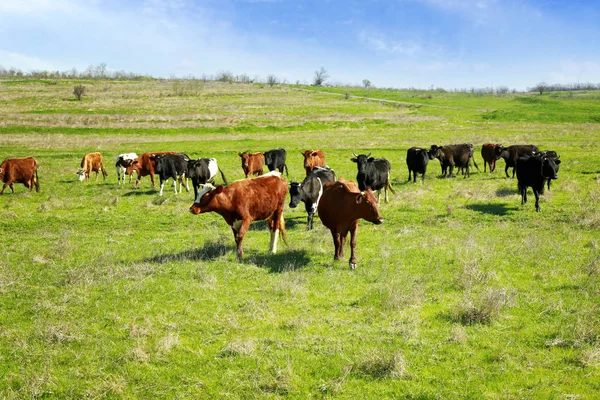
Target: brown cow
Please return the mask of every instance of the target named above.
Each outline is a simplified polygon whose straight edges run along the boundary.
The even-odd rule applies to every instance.
[[[34,184],[36,188],[36,192],[39,192],[39,181],[37,173],[38,163],[33,157],[24,158],[6,159],[0,165],[0,180],[5,183],[0,194],[1,196],[3,194],[7,186],[10,186],[12,192],[14,195],[14,188],[13,183],[22,183],[32,191]]]
[[[77,173],[79,176],[79,180],[82,181],[85,179],[90,180],[90,172],[96,172],[96,176],[95,178],[97,181],[98,173],[101,171],[105,180],[108,175],[103,165],[102,158],[103,160],[102,154],[98,152],[89,153],[84,156],[80,164],[81,169]]]
[[[270,252],[276,253],[278,235],[280,230],[284,242],[286,237],[285,226],[283,218],[283,209],[287,192],[287,182],[278,171],[273,171],[255,178],[239,180],[234,182],[228,186],[219,186],[215,188],[210,184],[205,184],[203,189],[199,193],[194,203],[190,208],[190,212],[194,214],[209,212],[215,212],[221,215],[232,229],[237,247],[237,257],[240,262],[243,258],[242,241],[252,221],[259,220],[267,220],[271,234]]]
[[[135,184],[135,188],[137,189],[142,176],[150,175],[153,188],[156,188],[154,176],[155,172],[156,165],[155,156],[160,155],[172,154],[176,154],[177,152],[170,151],[172,152],[154,152],[144,153],[129,162],[126,168],[125,173],[128,175],[132,174],[134,171],[137,172],[137,178]]]
[[[238,153],[238,156],[241,158],[242,166],[246,179],[250,175],[254,175],[261,176],[263,173],[263,168],[265,163],[265,159],[264,154],[259,152],[255,153],[244,152],[242,153]]]
[[[490,165],[490,172],[494,172],[496,166],[496,162],[500,157],[499,152],[495,149],[499,148],[503,148],[501,144],[486,143],[482,145],[481,154],[484,161],[484,172],[486,172],[486,165]]]
[[[306,172],[306,176],[308,176],[312,170],[316,167],[326,167],[326,162],[324,153],[320,150],[306,150],[301,153],[304,157],[304,167]]]
[[[362,193],[355,182],[345,180],[340,178],[338,181],[324,184],[325,189],[318,205],[318,213],[322,222],[332,233],[335,249],[334,260],[340,260],[343,256],[343,248],[349,231],[351,235],[351,256],[349,260],[349,265],[350,269],[356,269],[356,259],[355,252],[357,239],[358,225],[358,220],[362,218],[375,224],[381,224],[383,221],[378,209],[378,203],[370,188]]]

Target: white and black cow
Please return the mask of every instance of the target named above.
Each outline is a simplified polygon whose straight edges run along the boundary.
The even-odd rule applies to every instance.
[[[125,174],[125,170],[131,161],[138,157],[136,153],[124,153],[117,156],[115,163],[117,177],[119,186],[124,180]],[[129,182],[131,183],[131,179],[132,175],[130,174]]]
[[[180,187],[179,192],[180,194],[185,181],[185,186],[187,191],[189,192],[189,187],[187,182],[187,178],[189,157],[184,154],[169,154],[165,155],[158,155],[154,157],[156,165],[155,172],[159,174],[160,180],[160,188],[159,195],[162,196],[165,183],[168,179],[173,179],[173,186],[175,194],[177,194],[177,180],[180,180]]]
[[[289,204],[290,208],[295,208],[300,201],[304,202],[306,210],[308,214],[308,219],[307,230],[313,229],[313,218],[318,206],[321,197],[323,193],[323,184],[336,181],[336,176],[334,170],[326,166],[327,167],[315,167],[307,177],[301,183],[295,182],[290,182],[290,190],[289,190],[291,199]]]
[[[265,159],[265,163],[270,171],[277,169],[279,172],[283,173],[285,168],[286,175],[288,175],[288,171],[286,163],[286,153],[285,149],[281,148],[277,148],[263,153]]]
[[[518,158],[516,166],[516,173],[518,181],[518,188],[522,198],[522,204],[527,203],[527,188],[531,186],[536,200],[535,206],[537,213],[541,211],[539,204],[539,196],[544,193],[544,186],[547,180],[557,179],[558,166],[561,161],[550,157],[538,155],[533,156],[525,156]]]
[[[416,147],[412,147],[407,150],[407,156],[406,161],[409,173],[408,177],[408,181],[412,180],[411,179],[411,171],[413,175],[413,182],[416,182],[418,172],[422,175],[422,183],[425,177],[428,161],[433,159],[434,157],[430,155],[427,149]]]
[[[374,191],[377,191],[377,198],[379,202],[381,188],[385,190],[385,201],[388,202],[388,189],[393,193],[395,193],[391,185],[390,180],[391,166],[388,160],[381,158],[376,159],[370,156],[371,152],[367,155],[356,155],[353,151],[353,158],[350,159],[357,164],[358,171],[356,179],[361,192],[370,188]]]
[[[221,172],[220,173],[225,185],[229,185],[222,170],[218,166],[217,160],[214,158],[200,158],[196,160],[190,160],[188,163],[188,177],[192,179],[192,183],[194,190],[194,198],[197,198],[199,186],[209,183],[214,184],[217,172]]]

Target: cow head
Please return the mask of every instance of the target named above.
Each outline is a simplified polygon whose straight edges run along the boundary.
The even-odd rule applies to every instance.
[[[140,165],[138,157],[134,159],[128,161],[125,172],[128,175],[132,174],[134,171],[139,172]]]
[[[370,153],[366,155],[362,154],[360,155],[356,155],[353,151],[353,158],[351,158],[351,161],[357,163],[357,165],[359,173],[366,173],[366,168],[368,163],[374,161],[374,157],[370,157],[371,153]]]
[[[163,166],[161,162],[159,161],[161,160],[163,156],[159,155],[154,155],[149,158],[155,162],[155,171],[160,174],[163,169]]]
[[[501,144],[494,144],[493,147],[493,155],[496,160],[498,160],[501,158],[502,150],[503,148]]]
[[[558,178],[559,164],[562,162],[558,159],[550,158],[545,156],[542,160],[542,176],[554,180]]]
[[[245,172],[246,171],[249,169],[249,161],[251,157],[251,155],[249,152],[245,151],[246,152],[238,153],[238,155],[241,159],[242,164],[242,168]]]
[[[434,145],[431,146],[429,151],[428,152],[429,159],[432,160],[435,158],[441,159],[443,156],[442,146],[438,146],[434,144]]]
[[[380,224],[383,223],[383,219],[379,211],[378,206],[377,200],[374,195],[371,189],[366,190],[361,192],[356,195],[356,201],[359,217],[364,219],[369,222],[376,224]]]
[[[76,174],[78,175],[78,179],[79,181],[83,181],[85,178],[85,171],[83,169],[79,169]]]
[[[195,201],[189,209],[191,213],[196,215],[201,213],[210,211],[209,206],[215,197],[224,191],[224,187],[222,186],[215,187],[208,183],[203,186],[198,195]]]
[[[289,190],[290,196],[290,200],[289,207],[291,208],[295,208],[301,200],[302,195],[301,194],[302,184],[298,182],[293,182],[293,180],[290,184],[290,188]]]

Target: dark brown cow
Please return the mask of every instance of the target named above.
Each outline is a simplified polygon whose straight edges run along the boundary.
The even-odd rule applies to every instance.
[[[273,171],[255,178],[239,180],[234,182],[228,186],[221,186],[215,187],[207,183],[199,193],[194,203],[190,208],[191,213],[196,214],[210,212],[215,212],[221,215],[232,229],[237,247],[237,258],[240,262],[243,258],[242,243],[244,236],[252,221],[259,220],[267,220],[271,234],[270,251],[276,254],[278,234],[280,230],[284,242],[286,238],[285,225],[283,217],[283,209],[287,193],[287,182],[278,171]]]
[[[355,252],[357,239],[358,225],[358,220],[362,218],[375,224],[381,224],[383,220],[379,212],[377,200],[370,189],[360,192],[356,183],[349,181],[340,178],[338,181],[324,184],[325,189],[318,205],[318,213],[322,222],[332,233],[335,249],[334,259],[339,260],[344,257],[343,250],[348,232],[351,234],[351,256],[349,260],[349,265],[350,269],[356,269],[356,257]]]
[[[538,146],[532,145],[512,145],[505,148],[503,147],[496,150],[497,155],[505,160],[506,163],[505,170],[506,177],[509,178],[508,169],[513,168],[512,178],[514,178],[517,171],[517,162],[520,157],[527,156],[531,156],[539,152]]]
[[[250,175],[254,175],[261,176],[263,173],[263,169],[265,162],[265,158],[263,154],[259,152],[255,153],[244,152],[242,153],[238,153],[238,155],[241,159],[242,164],[242,168],[245,174],[246,179]]]
[[[8,185],[14,195],[14,183],[22,183],[32,191],[34,184],[37,192],[39,192],[39,181],[37,172],[38,164],[36,160],[32,157],[25,158],[5,159],[0,166],[0,180],[5,183],[0,194],[3,195],[6,188]]]
[[[488,164],[490,168],[490,172],[494,172],[496,166],[496,162],[500,157],[496,149],[501,149],[503,145],[499,144],[486,143],[482,145],[481,155],[484,161],[484,172],[486,172],[486,167]]]
[[[145,176],[150,175],[153,188],[156,187],[154,178],[156,165],[155,156],[160,155],[172,154],[176,154],[177,152],[170,151],[172,152],[150,152],[141,154],[140,156],[130,161],[127,166],[125,172],[128,175],[132,174],[134,171],[137,172],[137,178],[135,184],[135,188],[138,188],[141,177]]]
[[[306,173],[306,177],[310,174],[315,167],[326,167],[326,162],[324,153],[320,150],[305,150],[302,154],[304,158],[304,166]]]
[[[77,173],[79,176],[79,180],[82,181],[85,179],[90,180],[90,172],[96,172],[96,176],[95,179],[97,179],[100,170],[105,180],[108,175],[103,165],[103,159],[102,154],[98,152],[93,153],[89,153],[84,156],[80,164],[81,169]]]

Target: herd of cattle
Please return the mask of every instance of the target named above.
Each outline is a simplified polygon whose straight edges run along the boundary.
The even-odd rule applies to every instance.
[[[295,208],[300,202],[304,202],[308,216],[307,229],[313,229],[313,216],[317,212],[321,221],[332,233],[335,249],[335,260],[341,259],[347,235],[351,235],[351,255],[349,263],[351,269],[356,268],[355,251],[359,218],[379,225],[383,222],[378,206],[380,190],[385,190],[385,201],[388,202],[388,190],[394,193],[390,180],[391,165],[387,159],[354,154],[351,161],[357,164],[357,183],[336,178],[335,172],[326,165],[325,154],[320,150],[307,150],[303,152],[306,177],[302,182],[291,182],[289,187],[282,175],[284,171],[288,173],[285,150],[280,148],[261,153],[238,152],[246,179],[238,180],[229,184],[215,158],[192,159],[185,154],[176,152],[132,153],[120,154],[115,162],[118,185],[122,184],[128,174],[130,184],[134,171],[136,175],[135,186],[136,190],[142,177],[149,175],[154,188],[156,173],[161,181],[159,195],[163,195],[164,183],[172,178],[174,193],[182,192],[183,186],[189,192],[188,177],[192,180],[195,200],[189,211],[194,214],[213,212],[220,214],[232,229],[236,243],[238,260],[243,258],[242,241],[252,221],[267,220],[271,234],[270,252],[276,253],[279,234],[285,242],[286,237],[283,209],[288,191],[291,198],[289,206]],[[509,177],[508,169],[513,167],[512,176],[516,174],[523,205],[527,200],[527,188],[532,187],[536,200],[536,211],[540,212],[539,199],[546,184],[549,190],[551,180],[556,179],[561,161],[555,151],[541,151],[535,145],[515,145],[504,147],[499,144],[486,143],[482,147],[481,154],[484,161],[484,173],[488,165],[491,173],[495,170],[497,159],[505,159],[505,175]],[[415,182],[419,173],[423,182],[429,161],[437,158],[440,163],[443,177],[455,177],[454,168],[466,177],[470,176],[470,162],[479,170],[474,158],[474,147],[471,143],[439,146],[433,145],[428,149],[413,147],[408,149],[406,161],[409,173],[408,180]],[[0,194],[9,186],[14,194],[14,183],[22,183],[31,191],[34,186],[39,193],[38,162],[32,157],[4,160],[0,166],[0,179],[5,183]],[[90,179],[91,173],[108,177],[102,155],[98,152],[86,154],[82,159],[77,173],[81,181]],[[214,187],[217,172],[225,184]],[[270,172],[263,175],[265,163]],[[372,191],[379,192],[376,199]]]

